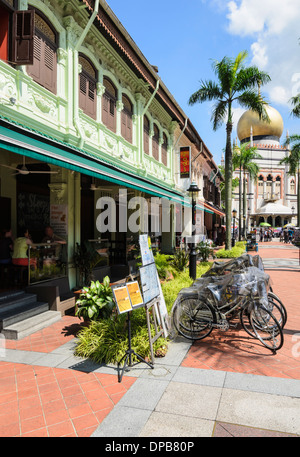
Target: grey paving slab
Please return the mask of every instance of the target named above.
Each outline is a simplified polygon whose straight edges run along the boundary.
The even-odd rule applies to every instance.
[[[58,368],[62,368],[75,370],[87,372],[92,372],[98,370],[101,365],[87,358],[86,359],[79,357],[70,355],[70,356],[65,357],[57,367]]]
[[[154,411],[140,433],[139,437],[212,437],[215,422],[214,421],[197,418],[171,414]]]
[[[155,365],[159,365],[161,364],[166,365],[170,365],[179,366],[182,362],[186,356],[191,346],[191,342],[180,337],[177,337],[169,343],[168,347],[168,351],[165,357],[159,358],[155,358]]]
[[[235,373],[228,372],[226,375],[224,387],[232,389],[245,390],[256,392],[267,393],[276,395],[280,395],[300,398],[300,382],[299,380],[274,377],[261,376],[249,374]]]
[[[194,368],[184,367],[179,367],[176,372],[173,378],[173,381],[200,385],[204,385],[218,387],[222,387],[224,384],[226,376],[226,372],[222,371],[212,370],[206,370]]]
[[[152,411],[148,410],[128,407],[117,404],[108,416],[104,420],[101,424],[92,435],[92,437],[134,437],[138,436],[144,426],[149,418]]]
[[[29,351],[17,350],[9,349],[5,349],[5,357],[0,360],[2,360],[8,362],[20,363],[29,364],[35,364],[36,360],[40,358],[45,355],[45,353]]]
[[[118,405],[153,411],[168,385],[169,381],[160,379],[152,379],[138,378],[127,393],[122,397],[118,403]]]
[[[54,367],[52,368],[57,367],[67,359],[68,359],[68,355],[64,354],[48,353],[44,354],[43,353],[40,357],[35,360],[35,364],[41,366]]]
[[[139,378],[143,378],[151,380],[158,379],[166,380],[170,381],[174,376],[177,370],[177,366],[171,365],[154,364],[154,369],[144,369]]]
[[[273,430],[300,435],[300,399],[284,396],[253,392],[229,389],[223,389],[218,411],[216,418],[218,421],[271,430]]]
[[[215,420],[222,392],[222,388],[207,386],[203,386],[191,384],[185,384],[171,381],[169,384],[165,392],[156,407],[156,411],[162,412],[170,414],[179,415],[194,418],[198,418],[210,420]]]

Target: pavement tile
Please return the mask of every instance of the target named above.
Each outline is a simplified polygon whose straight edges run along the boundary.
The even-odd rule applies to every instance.
[[[268,438],[272,437],[276,438],[291,437],[296,437],[297,435],[268,430],[260,429],[252,427],[241,426],[234,424],[230,424],[221,422],[217,422],[213,433],[213,437],[247,437]]]

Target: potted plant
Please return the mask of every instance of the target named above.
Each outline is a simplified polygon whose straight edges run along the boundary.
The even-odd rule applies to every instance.
[[[80,296],[76,303],[77,308],[76,313],[77,317],[81,317],[85,320],[97,320],[101,318],[105,319],[110,317],[114,308],[115,304],[113,300],[113,294],[110,285],[110,279],[107,275],[103,280],[103,284],[98,281],[92,281],[89,287],[84,287]]]
[[[92,271],[95,266],[101,261],[101,257],[91,244],[87,240],[82,244],[76,243],[75,251],[73,257],[73,262],[79,273],[79,278],[80,286],[86,285],[90,284],[93,278]]]

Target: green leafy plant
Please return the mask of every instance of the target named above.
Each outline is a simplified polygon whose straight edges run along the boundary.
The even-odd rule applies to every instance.
[[[181,272],[184,271],[188,264],[189,259],[189,255],[185,250],[181,249],[180,249],[176,251],[170,263],[171,263],[171,265],[177,272]]]
[[[217,251],[216,256],[218,258],[235,258],[241,256],[245,251],[245,242],[242,246],[238,246],[236,245],[230,250],[220,249],[222,250]]]
[[[77,336],[78,342],[75,351],[76,355],[82,357],[88,357],[98,363],[118,363],[128,349],[128,334],[127,329],[126,314],[124,313],[113,319],[104,319],[100,321],[92,321],[89,326],[82,329]],[[131,315],[131,348],[144,359],[151,357],[145,309],[138,309]],[[167,349],[167,339],[160,337],[153,343],[153,348],[155,356],[163,356]],[[139,361],[133,354],[133,361]]]
[[[73,257],[73,261],[74,265],[78,270],[80,277],[80,285],[86,285],[86,286],[90,284],[93,278],[92,273],[93,268],[101,261],[101,257],[93,247],[90,242],[86,241],[81,245],[76,242],[76,246]]]
[[[110,285],[110,280],[108,276],[106,276],[101,284],[99,281],[94,282],[92,281],[90,287],[84,287],[79,299],[76,302],[77,308],[76,315],[85,319],[96,320],[102,318],[109,318],[111,315],[115,304],[114,304],[112,291]]]
[[[169,277],[172,272],[172,266],[170,263],[171,256],[159,253],[156,253],[154,257],[155,263],[157,269],[158,275],[160,279],[165,279]]]
[[[215,256],[213,248],[208,241],[201,241],[197,246],[196,248],[201,261],[206,262],[207,262],[209,257],[215,258]]]

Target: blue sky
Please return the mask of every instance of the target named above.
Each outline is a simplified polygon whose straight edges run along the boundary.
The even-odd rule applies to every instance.
[[[213,60],[221,60],[225,55],[234,58],[242,50],[248,51],[247,65],[256,65],[261,70],[268,72],[273,81],[262,88],[262,93],[271,105],[281,113],[284,123],[284,130],[281,140],[284,141],[288,129],[289,134],[300,133],[300,119],[295,119],[290,116],[291,107],[288,102],[291,96],[300,92],[300,28],[300,0],[200,0],[153,0],[147,3],[140,0],[107,0],[108,4],[126,29],[149,62],[158,67],[160,77],[197,130],[214,157],[215,163],[220,164],[222,150],[225,146],[225,123],[215,133],[212,128],[211,119],[212,104],[208,102],[189,106],[188,101],[190,95],[198,89],[201,80],[215,79],[211,65]],[[235,126],[244,110],[236,106],[234,112]],[[236,137],[235,129],[232,138]]]

